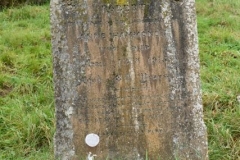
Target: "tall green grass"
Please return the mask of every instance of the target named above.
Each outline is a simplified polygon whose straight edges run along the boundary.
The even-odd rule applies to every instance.
[[[52,75],[52,67],[49,18],[49,6],[25,6],[19,9],[6,9],[0,12],[0,86],[0,155],[0,159],[40,159],[52,157],[52,139],[54,131],[54,113],[53,98]]]
[[[54,132],[54,115],[52,77],[52,65],[49,18],[49,5],[43,6],[26,6],[19,8],[15,8],[5,9],[0,12],[0,159],[7,160],[32,160],[53,159],[53,150],[52,139]],[[196,0],[197,8],[201,67],[201,73],[205,121],[208,128],[209,154],[211,160],[235,160],[240,159],[240,105],[235,98],[240,94],[240,34],[239,30],[240,26],[240,0]]]
[[[240,94],[240,34],[239,30],[240,26],[240,0],[197,0],[198,29],[199,33],[200,54],[201,62],[201,73],[205,119],[208,130],[209,151],[210,159],[215,160],[221,159],[226,160],[235,160],[240,159],[240,105],[235,98]]]

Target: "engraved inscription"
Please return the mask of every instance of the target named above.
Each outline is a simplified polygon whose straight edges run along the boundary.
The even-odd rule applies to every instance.
[[[109,121],[111,121],[111,127],[119,129],[115,131],[100,130],[94,131],[100,135],[117,135],[122,134],[126,135],[131,134],[137,130],[129,128],[138,128],[137,132],[145,134],[156,134],[162,132],[162,128],[159,122],[164,121],[163,114],[169,104],[168,94],[166,90],[168,86],[167,82],[169,77],[165,70],[166,62],[161,50],[160,51],[162,33],[160,29],[161,21],[159,21],[161,15],[156,12],[148,13],[150,5],[149,3],[135,4],[127,4],[129,5],[106,4],[99,5],[93,4],[95,11],[88,15],[87,21],[74,21],[74,23],[80,26],[87,26],[85,31],[77,35],[78,44],[83,44],[87,50],[81,51],[89,56],[86,62],[86,76],[82,82],[87,88],[88,99],[86,101],[88,108],[87,112],[83,108],[79,107],[79,112],[83,115],[78,119],[80,123],[86,123],[106,126],[102,128],[107,128]],[[132,17],[126,17],[131,13]]]

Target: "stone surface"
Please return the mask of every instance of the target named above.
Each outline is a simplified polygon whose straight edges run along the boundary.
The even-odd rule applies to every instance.
[[[153,160],[157,159],[204,160],[208,159],[207,152],[207,145],[206,130],[203,120],[202,106],[200,89],[199,74],[198,43],[194,0],[87,0],[51,0],[51,9],[52,39],[54,64],[55,101],[56,107],[56,116],[55,153],[56,159],[67,160],[78,160],[82,158],[103,160],[107,159],[143,160],[147,157]],[[95,147],[91,147],[85,143],[86,136],[92,133],[99,136],[100,142]]]

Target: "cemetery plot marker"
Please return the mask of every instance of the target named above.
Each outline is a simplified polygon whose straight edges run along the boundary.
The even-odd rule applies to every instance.
[[[82,158],[102,160],[109,159],[144,160],[147,155],[152,160],[160,159],[201,160],[208,160],[206,130],[203,120],[201,96],[200,92],[198,46],[194,0],[96,0],[51,0],[52,41],[54,62],[55,100],[56,108],[56,116],[55,153],[56,159],[71,160],[78,160]]]

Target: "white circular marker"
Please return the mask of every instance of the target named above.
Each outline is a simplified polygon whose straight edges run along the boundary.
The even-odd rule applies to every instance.
[[[93,133],[91,133],[87,135],[85,139],[85,142],[88,146],[93,147],[97,146],[99,143],[100,139],[98,135]]]

